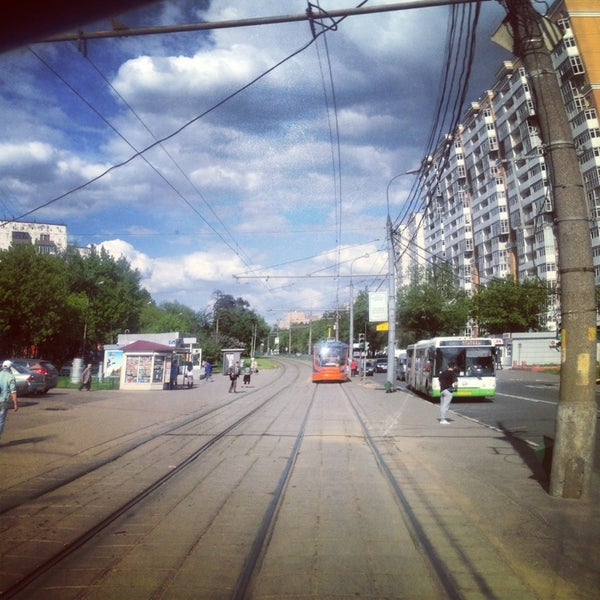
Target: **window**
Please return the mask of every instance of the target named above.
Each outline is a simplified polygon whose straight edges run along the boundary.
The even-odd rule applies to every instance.
[[[569,59],[573,74],[581,74],[586,73],[580,56],[576,55],[577,56],[570,56]]]

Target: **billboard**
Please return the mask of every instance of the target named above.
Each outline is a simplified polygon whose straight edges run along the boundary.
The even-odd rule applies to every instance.
[[[369,292],[369,322],[383,322],[388,320],[388,293],[384,291],[385,292]]]

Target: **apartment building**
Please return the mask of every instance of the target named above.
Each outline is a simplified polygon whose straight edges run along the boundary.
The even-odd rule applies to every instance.
[[[489,90],[470,106],[457,129],[442,140],[431,157],[423,188],[422,211],[399,229],[399,256],[410,228],[419,227],[428,263],[448,263],[457,275],[461,286],[469,293],[497,277],[513,276],[519,280],[536,277],[551,285],[558,284],[558,252],[554,224],[552,188],[552,174],[548,172],[533,99],[525,70],[516,59],[501,65]],[[548,15],[561,29],[563,41],[551,52],[578,153],[590,215],[590,228],[597,284],[600,284],[600,130],[598,116],[600,105],[600,3],[595,0],[561,0],[553,5]],[[408,283],[407,275],[420,261],[405,262],[398,268],[400,285]],[[556,311],[550,310],[546,324],[549,329],[556,328]],[[414,258],[415,252],[404,255]]]
[[[56,254],[67,249],[67,229],[65,225],[58,225],[38,223],[0,221],[0,249],[6,250],[15,245],[24,244],[34,245],[38,251],[43,254]]]

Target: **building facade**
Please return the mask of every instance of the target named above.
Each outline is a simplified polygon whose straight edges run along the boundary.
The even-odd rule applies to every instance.
[[[428,168],[424,178],[422,212],[415,215],[398,230],[399,248],[397,255],[415,256],[402,248],[412,228],[418,227],[429,264],[444,263],[451,266],[463,289],[471,294],[478,285],[485,285],[493,279],[511,276],[519,282],[532,277],[544,281],[560,295],[560,281],[558,277],[558,251],[554,220],[552,186],[539,129],[535,105],[525,70],[517,59],[501,64],[491,88],[469,107],[457,129],[440,142],[433,157],[428,157]],[[551,53],[577,150],[589,211],[589,218],[596,282],[600,286],[600,127],[598,119],[600,104],[600,3],[596,0],[561,0],[553,5],[547,15],[560,29],[563,39]],[[407,275],[419,261],[405,261],[398,265],[399,285],[408,284]],[[546,314],[546,328],[557,328],[558,302]]]
[[[43,254],[57,254],[67,249],[67,229],[65,225],[59,225],[36,223],[4,221],[0,221],[0,249],[6,250],[13,246],[23,244],[27,244],[35,246],[38,251]]]

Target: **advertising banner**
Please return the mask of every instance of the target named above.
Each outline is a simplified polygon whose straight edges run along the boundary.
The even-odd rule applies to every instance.
[[[369,322],[382,322],[388,320],[388,293],[384,291],[385,292],[369,292]]]

